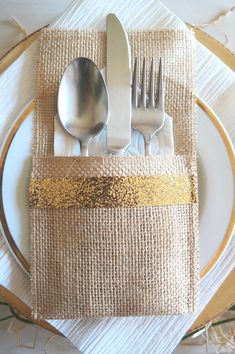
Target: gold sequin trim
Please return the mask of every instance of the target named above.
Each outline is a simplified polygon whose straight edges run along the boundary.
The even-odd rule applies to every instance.
[[[38,208],[67,208],[75,206],[81,208],[123,207],[140,206],[148,206],[186,204],[193,203],[197,201],[196,185],[193,176],[186,174],[183,175],[138,176],[106,177],[89,177],[71,178],[53,179],[49,178],[41,179],[31,179],[30,186],[30,206]]]

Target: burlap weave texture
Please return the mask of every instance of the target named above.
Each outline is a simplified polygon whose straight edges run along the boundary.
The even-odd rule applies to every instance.
[[[74,207],[53,209],[30,207],[31,236],[31,288],[33,300],[33,314],[35,318],[66,319],[90,317],[154,315],[178,314],[192,312],[197,305],[198,291],[198,203],[137,207],[83,208]],[[54,117],[56,113],[56,101],[59,82],[65,68],[72,59],[78,56],[87,56],[96,62],[101,69],[105,64],[105,34],[94,31],[43,30],[40,38],[39,47],[35,124],[33,147],[33,160],[32,175],[33,179],[80,177],[181,175],[186,174],[193,176],[197,181],[196,160],[195,104],[194,96],[195,76],[192,34],[186,30],[167,30],[155,32],[133,32],[129,33],[133,61],[136,56],[149,58],[154,57],[157,68],[159,56],[163,57],[164,67],[165,95],[166,111],[174,120],[174,132],[176,156],[166,156],[153,159],[149,157],[95,158],[53,157]]]

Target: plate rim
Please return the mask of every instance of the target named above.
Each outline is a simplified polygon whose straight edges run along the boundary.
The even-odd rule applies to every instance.
[[[219,118],[216,114],[207,104],[204,100],[196,96],[197,103],[204,111],[209,117],[211,121],[219,133],[225,145],[228,155],[230,163],[233,176],[233,204],[229,223],[224,237],[217,250],[208,263],[202,270],[199,274],[202,280],[212,269],[216,264],[219,259],[222,255],[229,243],[233,235],[235,228],[235,150],[232,142],[225,128]]]
[[[14,239],[14,238],[9,229],[4,210],[2,194],[2,183],[5,163],[9,149],[14,138],[14,137],[21,125],[33,110],[33,102],[31,101],[23,110],[16,119],[11,126],[6,136],[0,149],[0,229],[2,233],[5,240],[6,240],[11,252],[16,260],[25,273],[30,274],[30,266],[28,262],[18,247]]]

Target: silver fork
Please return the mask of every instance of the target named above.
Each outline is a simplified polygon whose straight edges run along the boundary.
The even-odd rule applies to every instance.
[[[138,62],[136,57],[135,61],[132,85],[132,127],[138,131],[143,135],[145,143],[145,155],[151,155],[151,141],[154,134],[161,130],[164,124],[165,117],[164,112],[164,98],[163,85],[162,62],[160,57],[159,66],[157,88],[157,95],[155,101],[154,86],[154,76],[153,59],[151,60],[151,64],[149,78],[149,91],[148,98],[146,93],[147,89],[146,76],[146,65],[145,58],[143,59],[142,75],[140,94],[137,81]]]

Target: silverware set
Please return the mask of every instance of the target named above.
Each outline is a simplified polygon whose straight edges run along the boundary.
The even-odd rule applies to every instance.
[[[66,131],[80,141],[81,151],[81,156],[88,156],[88,148],[89,140],[107,127],[107,136],[106,141],[108,150],[113,154],[122,155],[131,142],[131,128],[135,129],[141,133],[145,142],[145,155],[151,155],[151,143],[153,136],[163,128],[165,120],[164,107],[164,98],[163,77],[162,60],[159,61],[158,78],[156,84],[154,68],[154,62],[152,58],[149,73],[149,80],[147,80],[147,67],[145,58],[143,61],[140,86],[138,82],[138,58],[135,59],[133,76],[131,79],[131,66],[129,42],[125,29],[117,17],[113,14],[109,14],[106,21],[107,41],[107,53],[106,82],[97,66],[88,58],[78,58],[73,60],[66,69],[61,80],[58,95],[58,113],[61,123]],[[157,93],[155,98],[155,85],[157,89]]]

